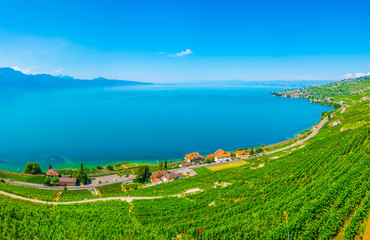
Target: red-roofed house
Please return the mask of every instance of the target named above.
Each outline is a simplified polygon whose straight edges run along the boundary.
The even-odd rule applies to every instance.
[[[187,162],[196,163],[203,161],[204,161],[204,157],[197,152],[195,152],[185,155],[185,159]]]
[[[53,169],[49,169],[46,173],[46,176],[53,177],[59,177],[60,175],[58,170]]]
[[[224,150],[220,149],[218,149],[214,154],[216,158],[219,154],[220,155],[226,153]]]
[[[156,178],[152,178],[152,182],[156,182],[160,181],[160,179],[155,177]]]
[[[231,153],[229,152],[224,152],[224,153],[216,155],[215,160],[216,162],[220,162],[227,161],[231,160],[232,156],[231,158]]]

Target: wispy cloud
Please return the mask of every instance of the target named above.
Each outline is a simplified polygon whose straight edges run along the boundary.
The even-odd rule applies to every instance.
[[[32,70],[38,67],[37,66],[29,67],[21,68],[17,66],[13,66],[12,68],[17,71],[20,71],[25,74],[36,74],[36,72]]]
[[[351,78],[353,74],[349,73],[346,74],[342,76],[345,78]]]
[[[361,77],[370,75],[370,72],[366,73],[368,74],[364,73],[356,73],[355,75],[356,79],[357,77]]]
[[[347,79],[348,78],[353,78],[351,77],[356,78],[365,76],[369,76],[370,74],[370,72],[366,73],[359,73],[351,74],[353,73],[348,73],[342,76]]]
[[[165,54],[167,52],[157,52],[154,54]]]
[[[60,69],[55,69],[54,71],[55,73],[59,73],[63,71],[63,68],[58,68]]]
[[[186,51],[182,51],[178,53],[174,54],[170,54],[167,56],[174,57],[179,57],[191,54],[194,53],[189,49],[184,50]]]

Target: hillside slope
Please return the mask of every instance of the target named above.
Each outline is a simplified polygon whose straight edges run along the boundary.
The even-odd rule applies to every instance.
[[[9,198],[0,195],[0,229],[2,238],[7,239],[62,239],[67,237],[71,239],[174,239],[197,239],[199,234],[200,239],[288,239],[287,226],[285,221],[284,210],[288,213],[290,239],[350,239],[361,238],[370,210],[370,132],[369,119],[370,113],[369,100],[358,100],[358,94],[354,99],[344,112],[339,109],[330,113],[333,116],[319,134],[304,145],[273,156],[263,156],[249,161],[241,166],[213,172],[205,168],[199,168],[197,176],[124,193],[119,185],[101,189],[102,196],[134,195],[165,195],[192,188],[202,188],[203,192],[180,198],[172,197],[148,200],[135,200],[130,204],[121,201],[99,202],[69,205],[48,206]],[[0,190],[16,192],[20,195],[27,190],[27,197],[42,197],[53,199],[49,190],[39,190],[36,196],[31,187],[18,190],[16,186],[0,183]],[[62,200],[85,198],[88,193],[81,191],[66,191],[62,196]],[[336,126],[330,126],[333,121],[341,119],[341,123]],[[226,187],[214,183],[230,183]],[[362,95],[369,94],[367,89]],[[351,94],[345,97],[352,99]],[[197,232],[200,227],[203,233]]]

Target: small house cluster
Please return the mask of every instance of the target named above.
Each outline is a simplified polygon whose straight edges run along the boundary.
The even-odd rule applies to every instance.
[[[150,178],[152,182],[168,182],[176,179],[180,179],[184,177],[184,175],[180,173],[170,172],[162,170],[157,170],[159,171],[155,171],[151,174]]]
[[[358,94],[362,93],[367,89],[363,89],[356,91],[352,91],[351,94]]]
[[[219,163],[227,161],[231,161],[233,158],[232,152],[228,152],[221,149],[218,149],[218,150],[204,158],[202,155],[197,152],[195,152],[185,155],[185,163],[180,164],[179,166],[182,167],[187,167],[194,164],[201,163],[208,160],[213,161],[217,163]],[[250,157],[250,153],[243,150],[241,150],[235,152],[235,157],[239,159],[245,159],[249,157]]]
[[[60,175],[59,171],[54,169],[50,169],[46,172],[46,176],[49,176],[50,178],[57,177],[59,180],[58,184],[59,184],[63,186],[69,186],[76,185],[77,181],[76,178],[73,178],[67,175]]]

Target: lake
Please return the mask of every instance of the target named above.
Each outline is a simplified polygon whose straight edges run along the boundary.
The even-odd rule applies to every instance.
[[[27,161],[38,161],[45,170],[49,164],[57,168],[78,167],[81,162],[90,167],[120,162],[141,162],[155,163],[165,159],[169,161],[181,159],[186,154],[196,150],[205,155],[220,148],[231,151],[239,147],[256,147],[262,144],[266,145],[293,138],[298,133],[309,128],[319,120],[322,111],[330,111],[330,107],[312,104],[306,100],[275,97],[268,94],[272,91],[287,89],[287,85],[277,86],[216,85],[212,86],[200,85],[154,85],[150,86],[134,86],[110,88],[91,88],[48,91],[0,90],[0,169],[5,170],[22,171]]]

